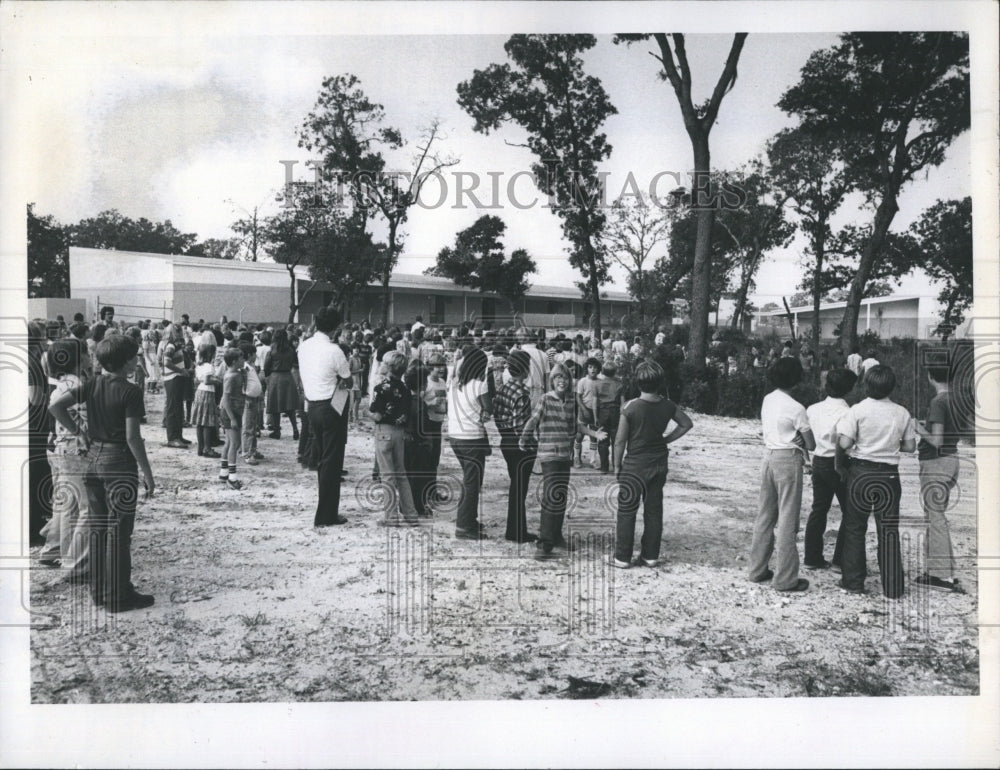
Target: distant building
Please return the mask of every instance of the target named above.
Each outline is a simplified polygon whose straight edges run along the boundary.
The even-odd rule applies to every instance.
[[[895,337],[921,339],[931,339],[940,324],[940,305],[935,296],[887,296],[862,299],[857,330],[859,335],[873,329],[883,340]],[[821,303],[819,311],[821,339],[836,340],[835,329],[842,321],[846,302]],[[760,334],[769,329],[775,329],[779,334],[787,335],[789,331],[788,313],[783,309],[757,313],[756,333]],[[790,307],[792,323],[798,335],[812,327],[813,307],[809,306]],[[968,320],[955,330],[953,337],[964,337],[969,325]]]
[[[296,268],[294,286],[287,268],[282,264],[70,247],[70,297],[85,300],[88,319],[104,304],[116,307],[116,319],[135,320],[144,318],[177,320],[185,312],[192,320],[200,318],[217,320],[224,314],[231,320],[259,322],[286,322],[292,298],[304,298],[296,321],[308,324],[317,310],[332,300],[333,286],[309,280],[307,267]],[[503,325],[512,322],[509,303],[495,294],[481,294],[440,277],[396,273],[390,279],[389,324],[409,324],[420,314],[426,323],[453,326],[473,317],[482,322]],[[590,306],[568,279],[566,286],[533,286],[514,309],[526,325],[553,328],[576,328],[588,326]],[[374,326],[381,322],[382,286],[372,282],[347,312],[348,321],[370,318]],[[626,292],[602,291],[602,326],[615,327],[634,303]]]

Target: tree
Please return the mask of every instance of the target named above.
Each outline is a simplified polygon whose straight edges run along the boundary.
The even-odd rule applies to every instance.
[[[241,246],[240,239],[236,238],[221,239],[209,238],[201,242],[195,243],[188,250],[186,255],[229,260],[235,260],[239,254]]]
[[[961,33],[880,33],[845,33],[836,47],[813,52],[803,69],[800,82],[785,92],[778,104],[786,113],[799,116],[806,132],[833,141],[852,181],[874,207],[875,214],[852,279],[841,330],[842,347],[847,353],[856,342],[861,300],[872,271],[882,255],[890,225],[897,211],[900,190],[922,170],[940,165],[951,142],[970,126],[969,57],[968,35]]]
[[[418,200],[423,184],[443,168],[458,163],[453,159],[442,159],[434,150],[435,144],[442,138],[439,123],[435,120],[423,132],[409,172],[385,172],[386,160],[383,153],[402,149],[405,144],[400,130],[384,125],[385,117],[384,107],[371,101],[363,91],[356,76],[348,74],[324,79],[317,102],[300,129],[299,146],[320,154],[319,173],[324,183],[336,185],[339,191],[346,186],[356,224],[364,228],[368,219],[378,216],[384,220],[388,231],[386,248],[380,260],[380,274],[383,291],[383,325],[389,325],[390,278],[403,246],[402,228],[408,218],[409,210]]]
[[[530,286],[526,275],[537,272],[535,263],[525,249],[516,249],[507,259],[501,240],[506,229],[505,223],[498,216],[484,215],[469,227],[457,234],[454,247],[445,247],[438,253],[436,265],[426,270],[426,274],[449,278],[456,283],[476,290],[482,293],[495,293],[507,300],[513,314],[517,300],[522,298]]]
[[[230,225],[230,229],[235,233],[237,245],[236,253],[232,258],[242,259],[246,261],[256,262],[261,253],[264,241],[264,218],[260,214],[260,206],[255,206],[249,211],[243,208],[244,216],[237,219]]]
[[[669,213],[672,209],[662,209],[639,198],[630,204],[618,199],[613,205],[604,235],[607,254],[627,271],[628,290],[637,301],[640,326],[645,326],[647,311],[647,264],[655,250],[668,242],[672,220]]]
[[[915,249],[914,261],[934,279],[944,284],[937,298],[942,306],[940,313],[941,323],[937,330],[946,341],[956,327],[964,321],[965,315],[973,300],[973,269],[972,206],[970,196],[960,200],[939,201],[923,212],[922,217],[911,225],[910,232],[914,239],[913,245]]]
[[[198,237],[193,233],[183,233],[176,229],[169,219],[162,222],[155,222],[142,218],[134,221],[113,209],[102,212],[95,217],[82,220],[69,228],[71,244],[75,246],[93,248],[167,254],[186,254]]]
[[[292,183],[283,194],[286,204],[281,212],[265,220],[263,236],[275,261],[285,265],[290,277],[289,323],[293,323],[296,314],[316,282],[323,281],[332,284],[334,295],[331,304],[343,309],[376,275],[381,265],[382,249],[373,244],[361,221],[347,214],[335,190],[303,183]],[[308,266],[311,283],[301,295],[297,293],[296,268],[300,266]]]
[[[601,333],[601,300],[599,287],[609,281],[609,262],[600,238],[607,218],[603,210],[604,184],[596,166],[611,155],[612,148],[599,128],[609,116],[617,113],[599,79],[584,73],[581,55],[597,43],[592,35],[513,35],[504,46],[511,63],[492,64],[458,85],[459,104],[475,120],[474,130],[486,134],[509,122],[527,131],[527,142],[519,145],[530,150],[535,158],[532,168],[538,188],[548,195],[553,212],[560,217],[563,233],[569,244],[569,260],[587,282],[592,324],[599,337]]]
[[[820,137],[812,136],[800,127],[779,132],[769,143],[767,151],[771,169],[772,183],[790,199],[792,208],[798,218],[798,226],[808,238],[808,245],[803,255],[808,272],[802,288],[811,288],[813,309],[812,324],[812,339],[817,342],[820,338],[820,323],[819,310],[822,297],[829,283],[827,256],[828,245],[833,235],[830,221],[851,188],[844,161],[838,157],[835,144]]]
[[[735,85],[738,63],[747,34],[739,32],[735,35],[722,72],[708,101],[696,106],[692,96],[692,74],[687,55],[684,34],[654,33],[651,37],[656,41],[660,54],[652,53],[662,66],[661,78],[669,81],[679,105],[685,127],[691,141],[694,159],[693,182],[695,205],[698,209],[697,230],[692,270],[691,317],[691,330],[689,347],[694,365],[698,368],[703,368],[709,343],[708,324],[712,271],[712,254],[711,247],[716,201],[703,194],[711,185],[711,165],[709,135],[716,121],[723,98]],[[615,35],[615,42],[629,43],[648,39],[651,35]]]
[[[27,253],[28,297],[70,297],[70,291],[68,255],[68,239],[66,228],[58,223],[51,215],[39,217],[34,212],[35,203],[28,203],[27,208]]]

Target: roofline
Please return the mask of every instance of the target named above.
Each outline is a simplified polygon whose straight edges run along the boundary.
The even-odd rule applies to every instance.
[[[891,296],[864,298],[861,301],[861,305],[879,304],[884,303],[914,300],[919,300],[923,298],[921,295],[906,295],[904,296]],[[788,312],[783,309],[768,311],[760,311],[759,315],[766,316],[782,316],[787,315],[789,311],[792,313],[805,312],[810,312],[814,309],[812,305],[790,307]],[[840,309],[847,307],[847,301],[839,301],[837,302],[821,304],[819,310]]]

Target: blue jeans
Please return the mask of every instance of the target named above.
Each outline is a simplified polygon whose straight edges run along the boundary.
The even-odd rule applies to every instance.
[[[870,515],[874,514],[877,536],[877,557],[883,593],[888,598],[899,598],[904,592],[905,584],[898,530],[901,489],[898,466],[890,464],[851,459],[847,481],[848,505],[843,524],[845,530],[842,563],[842,583],[848,589],[863,589],[866,575],[865,539]]]
[[[627,457],[622,462],[618,500],[615,558],[621,561],[630,561],[632,557],[636,519],[640,501],[643,501],[643,518],[644,528],[640,549],[640,557],[651,562],[659,558],[663,526],[663,490],[668,470],[668,458],[657,462],[637,460]]]
[[[138,492],[138,471],[136,462],[127,444],[109,444],[93,440],[89,452],[89,463],[85,478],[89,509],[83,519],[82,528],[89,543],[90,557],[91,591],[95,603],[111,605],[126,601],[134,590],[131,583],[131,556],[130,551]]]
[[[463,474],[463,491],[456,512],[456,528],[472,532],[478,532],[479,521],[478,514],[480,489],[482,484],[486,454],[488,446],[485,439],[479,440],[467,440],[451,439],[452,448],[460,464]]]

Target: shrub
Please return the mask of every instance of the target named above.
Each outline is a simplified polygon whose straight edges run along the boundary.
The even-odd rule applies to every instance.
[[[735,417],[758,417],[762,400],[768,391],[770,387],[764,374],[751,371],[731,373],[728,377],[720,378],[717,405],[718,414]]]
[[[719,375],[717,370],[712,367],[707,367],[700,369],[685,361],[679,368],[680,392],[678,400],[681,405],[705,414],[714,414],[718,399],[718,387]]]

